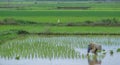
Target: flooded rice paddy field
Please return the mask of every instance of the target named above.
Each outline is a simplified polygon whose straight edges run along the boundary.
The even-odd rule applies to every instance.
[[[120,61],[120,36],[38,36],[32,35],[24,38],[20,38],[12,40],[6,41],[6,42],[1,44],[0,47],[0,65],[82,65],[116,65],[120,64],[119,59]],[[98,53],[98,56],[91,54],[89,56],[85,55],[87,54],[87,47],[90,42],[95,42],[102,45],[102,48],[105,49],[104,53],[102,52]]]

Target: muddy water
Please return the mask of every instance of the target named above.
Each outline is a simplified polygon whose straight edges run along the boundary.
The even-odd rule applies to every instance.
[[[58,42],[54,44],[57,44],[59,41],[59,43],[63,43],[61,42],[64,41],[64,44],[68,42],[71,42],[66,45],[69,45],[67,46],[72,45],[69,47],[72,47],[75,51],[79,53],[79,57],[73,57],[75,58],[69,57],[71,58],[65,57],[65,59],[63,55],[63,57],[55,57],[49,58],[49,57],[47,58],[34,56],[33,58],[32,56],[26,57],[19,57],[19,59],[14,58],[17,56],[8,55],[10,54],[2,55],[2,51],[1,53],[0,51],[0,65],[119,65],[120,63],[120,52],[117,52],[117,49],[120,48],[120,38],[118,35],[117,37],[115,36],[88,36],[69,36],[65,37],[67,36],[53,37],[53,36],[51,37],[36,37],[34,38],[28,37],[27,40],[31,38],[32,39],[39,40],[39,39],[43,41],[47,40],[48,42],[52,42],[53,44],[53,39]],[[88,44],[90,41],[94,41],[101,44],[103,48],[104,49],[105,49],[106,54],[100,53],[99,52],[97,56],[96,56],[91,53],[90,52],[89,56],[85,55],[87,54],[87,49],[86,49]],[[70,43],[75,43],[74,45],[70,44]],[[111,54],[111,49],[114,52],[112,53]],[[1,51],[2,47],[2,45],[0,50]],[[5,51],[3,52],[7,52],[9,51]],[[17,41],[12,41],[15,42]],[[20,52],[23,53],[25,52]]]

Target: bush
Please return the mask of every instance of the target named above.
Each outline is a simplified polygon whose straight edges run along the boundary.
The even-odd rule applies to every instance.
[[[104,19],[100,22],[103,24],[106,25],[118,25],[120,22],[115,18],[111,19]]]
[[[17,24],[15,20],[16,19],[11,18],[7,18],[2,21],[6,24]]]
[[[21,25],[26,24],[38,24],[36,22],[28,21],[20,20],[16,20],[13,18],[6,18],[2,21],[1,19],[0,24],[6,24],[15,25],[18,24],[16,25],[21,24],[23,24]]]
[[[19,34],[29,34],[29,32],[23,30],[19,30],[18,33]]]

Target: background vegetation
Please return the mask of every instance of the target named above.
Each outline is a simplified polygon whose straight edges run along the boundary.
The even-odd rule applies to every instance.
[[[1,0],[0,1],[0,40],[1,44],[4,40],[5,39],[13,39],[20,35],[21,34],[39,34],[43,33],[48,34],[48,33],[53,35],[54,34],[56,33],[60,35],[70,34],[70,35],[79,34],[80,36],[81,32],[83,34],[88,34],[92,35],[99,34],[101,35],[106,34],[104,35],[108,34],[108,35],[112,33],[112,35],[119,35],[120,33],[119,29],[120,23],[120,2],[118,1],[107,0],[86,1],[51,1],[27,0],[16,1],[10,0],[5,1]]]

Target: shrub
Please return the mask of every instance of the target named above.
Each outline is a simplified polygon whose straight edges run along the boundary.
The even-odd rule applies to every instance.
[[[19,34],[29,34],[29,32],[23,30],[19,30],[18,33]]]

